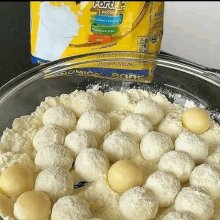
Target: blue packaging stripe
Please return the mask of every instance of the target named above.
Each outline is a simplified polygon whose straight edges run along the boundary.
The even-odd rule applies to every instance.
[[[91,72],[91,74],[94,73],[98,73],[105,76],[112,76],[113,74],[117,74],[122,75],[120,74],[132,75],[130,74],[135,75],[140,75],[145,77],[149,76],[149,71],[148,69],[138,70],[119,69],[102,68],[77,68],[78,71],[82,71]]]
[[[47,60],[46,60],[33,56],[31,58],[32,63],[34,64],[47,63],[51,61]]]
[[[97,15],[93,17],[93,21],[95,24],[104,25],[109,25],[114,26],[112,25],[117,25],[121,24],[123,16],[124,15],[114,16],[107,16]]]

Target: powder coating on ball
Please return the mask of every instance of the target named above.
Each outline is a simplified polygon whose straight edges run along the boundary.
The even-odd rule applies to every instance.
[[[65,146],[70,150],[73,157],[75,159],[80,152],[82,150],[86,148],[97,148],[98,146],[98,144],[92,132],[86,131],[77,130],[73,131],[66,136],[64,146]]]
[[[43,115],[43,124],[46,125],[52,125],[63,128],[64,130],[69,131],[74,129],[75,128],[76,118],[73,112],[70,110],[64,107],[60,106],[54,106],[56,107],[51,107],[48,109],[46,111]]]
[[[52,209],[51,218],[51,220],[62,220],[60,219],[67,220],[81,220],[90,219],[92,216],[92,214],[90,210],[90,206],[88,202],[85,200],[74,195],[68,195],[70,196],[65,196],[59,199],[54,205]]]
[[[73,160],[72,156],[68,148],[65,147],[61,145],[50,145],[39,149],[35,157],[35,163],[37,167],[38,168],[42,170],[47,168],[55,166],[55,167],[59,167],[63,168],[67,170],[70,170],[72,166]]]
[[[107,175],[108,170],[109,166],[109,161],[106,155],[103,151],[93,148],[85,148],[80,152],[76,158],[74,167],[77,174],[85,180],[88,181],[95,181]]]
[[[58,167],[51,167],[44,170],[39,173],[36,179],[35,186],[35,190],[44,192],[48,194],[50,198],[53,203],[57,201],[60,198],[64,196],[72,194],[73,190],[73,178],[70,172],[65,169]]]
[[[201,189],[196,187],[192,187],[188,186],[190,187],[183,187],[182,189],[177,196],[175,202],[174,206],[177,212],[189,212],[193,214],[195,218],[195,219],[206,220],[207,220],[213,215],[214,211],[214,203],[210,196]]]
[[[114,162],[119,161],[117,160],[122,160],[126,159],[130,160],[131,159],[136,155],[138,144],[134,138],[133,137],[133,136],[128,133],[123,132],[119,130],[117,130],[106,135],[108,135],[107,138],[104,139],[103,146],[103,150],[111,161]]]
[[[149,121],[145,115],[143,115],[136,113],[134,113],[129,115],[125,118],[123,120],[121,123],[121,131],[129,133],[134,136],[137,140],[137,141],[141,141],[144,135],[153,130],[153,126],[150,121]]]
[[[150,189],[155,195],[158,201],[159,207],[167,207],[173,205],[176,197],[179,192],[181,189],[181,185],[178,179],[172,174],[162,171],[156,171],[148,177],[144,185],[144,187]]]
[[[65,136],[65,130],[59,127],[57,127],[52,125],[48,125],[39,129],[37,133],[35,135],[33,139],[33,146],[37,152],[40,148],[41,148],[45,146],[56,144],[58,145],[62,145],[64,144]]]
[[[153,193],[149,190],[139,186],[138,186],[131,188],[124,193],[123,194],[120,198],[119,203],[119,207],[121,212],[123,216],[126,220],[149,220],[155,218],[156,215],[158,210],[158,203],[156,198]]]
[[[151,123],[152,125],[156,125],[161,121],[164,116],[164,112],[163,111],[160,107],[153,99],[149,98],[145,99],[144,99],[137,102],[137,104],[134,109],[134,113],[138,113],[146,116]]]
[[[167,214],[162,220],[195,220],[195,219],[191,213],[185,212],[171,212]]]
[[[156,163],[158,163],[160,159],[163,155],[164,154],[169,151],[174,150],[174,146],[171,137],[165,134],[155,131],[151,131],[145,135],[141,141],[140,145],[140,149],[141,153],[145,160],[150,161]]]
[[[183,131],[177,138],[175,141],[175,150],[178,151],[182,151],[187,153],[191,156],[195,163],[195,164],[199,164],[204,162],[208,155],[209,146],[208,145],[205,141],[201,140],[203,139],[197,135],[187,131]]]
[[[178,180],[182,183],[188,181],[190,175],[195,166],[195,164],[193,160],[189,154],[185,152],[179,151],[170,151],[166,153],[161,157],[161,158],[158,165],[158,170],[163,171],[165,171],[171,173],[178,178]]]
[[[214,200],[220,197],[220,171],[216,168],[209,164],[202,164],[196,167],[195,167],[191,174],[189,178],[189,182],[190,186],[194,186],[202,189]]]

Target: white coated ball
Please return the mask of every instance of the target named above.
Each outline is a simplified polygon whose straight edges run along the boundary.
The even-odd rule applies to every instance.
[[[107,174],[109,166],[109,161],[106,155],[103,151],[93,148],[85,148],[80,152],[76,158],[75,163],[75,169],[76,173],[82,177],[84,179],[88,181],[95,181]]]
[[[146,116],[148,119],[152,124],[152,125],[156,125],[161,121],[164,116],[164,112],[163,111],[160,107],[153,99],[149,98],[145,99],[144,99],[137,102],[137,104],[134,109],[134,113],[138,113]]]
[[[203,189],[206,193],[210,195],[213,200],[214,200],[220,197],[220,171],[216,168],[209,164],[202,164],[196,167],[195,167],[191,174],[189,178],[189,182],[191,186],[199,187],[199,188]]]
[[[177,178],[173,175],[169,173],[162,171],[156,171],[148,177],[144,186],[145,187],[153,191],[158,201],[159,205],[159,207],[167,207],[173,205],[176,197],[178,193],[181,189],[181,185]]]
[[[123,216],[126,220],[145,220],[152,219],[156,216],[158,209],[158,203],[156,198],[153,193],[149,190],[139,186],[136,186],[126,191],[120,198],[119,203],[119,207],[121,212]]]
[[[37,167],[38,168],[42,170],[47,168],[55,166],[55,167],[59,167],[63,168],[67,170],[70,170],[72,166],[73,160],[72,156],[68,148],[65,147],[61,145],[50,145],[39,149],[35,157],[35,163]]]
[[[205,161],[205,163],[208,163],[215,167],[219,170],[220,170],[220,150],[218,151],[216,151],[208,156]]]
[[[62,129],[62,128],[51,125],[47,125],[49,126],[45,126],[39,129],[37,133],[35,135],[33,139],[33,146],[37,152],[40,148],[41,148],[45,146],[51,145],[53,144],[62,145],[64,144],[65,136],[65,130]]]
[[[70,110],[64,107],[60,106],[54,106],[56,107],[51,107],[48,109],[46,111],[43,115],[43,124],[46,125],[52,125],[63,128],[64,130],[69,131],[74,129],[75,128],[76,118],[73,112]]]
[[[183,183],[187,181],[188,181],[190,175],[195,166],[195,164],[193,160],[189,154],[181,151],[170,151],[166,153],[161,157],[161,158],[158,165],[158,170],[163,171],[169,172],[176,176],[182,184]]]
[[[62,220],[60,219],[67,220],[81,220],[90,219],[92,216],[92,214],[90,210],[90,206],[88,202],[85,200],[74,195],[75,196],[65,196],[59,199],[54,205],[52,209],[51,218],[51,220]]]
[[[214,212],[214,203],[210,196],[202,190],[198,188],[194,187],[184,187],[179,193],[176,198],[174,206],[177,212],[189,212],[193,214],[196,220],[197,219],[204,220],[208,220],[213,214]]]
[[[72,92],[74,93],[70,94],[71,98],[71,109],[75,114],[78,119],[85,111],[96,110],[98,109],[98,102],[97,98],[93,95],[89,93],[83,91],[79,91],[77,92]]]
[[[97,140],[98,140],[107,133],[110,129],[110,121],[106,115],[102,112],[94,110],[90,110],[82,114],[78,121],[76,128],[78,130],[83,130],[92,132],[95,136]]]
[[[158,163],[160,159],[165,153],[174,149],[174,146],[171,137],[165,134],[155,131],[151,131],[145,135],[141,141],[140,145],[140,149],[142,156],[147,160],[156,163]]]
[[[187,131],[183,131],[178,137],[175,142],[175,150],[178,151],[183,151],[189,154],[192,158],[196,164],[198,164],[203,163],[206,158],[208,155],[208,151],[209,147],[207,143],[204,141],[197,135]]]
[[[121,123],[121,130],[124,132],[130,133],[132,135],[140,142],[144,135],[153,130],[153,127],[151,123],[147,118],[146,116],[136,113],[132,113],[134,114],[131,114],[124,119],[123,120]]]
[[[98,144],[94,136],[91,132],[87,131],[83,131],[77,130],[75,131],[73,131],[66,136],[64,146],[65,146],[71,151],[72,155],[74,158],[75,159],[80,152],[82,150],[86,148],[97,148],[98,146]]]
[[[51,167],[44,170],[39,173],[36,179],[35,186],[35,190],[44,192],[48,194],[52,202],[55,202],[60,198],[64,196],[72,194],[73,190],[73,178],[69,171],[65,169],[58,167]]]
[[[194,216],[190,213],[186,212],[171,212],[167,214],[162,220],[195,220]]]
[[[111,161],[114,162],[119,161],[117,160],[122,160],[126,159],[130,160],[131,159],[136,155],[138,144],[134,138],[128,133],[123,132],[119,130],[115,130],[117,131],[110,132],[103,142],[103,150]]]

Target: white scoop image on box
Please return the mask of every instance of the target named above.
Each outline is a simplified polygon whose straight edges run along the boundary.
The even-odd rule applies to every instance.
[[[65,6],[57,7],[59,6],[53,6],[48,2],[43,2],[40,7],[40,23],[38,31],[38,39],[36,48],[36,52],[35,56],[46,60],[53,61],[59,59],[61,55],[68,46],[71,41],[78,33],[79,25],[77,22],[77,16],[71,11],[69,7]]]

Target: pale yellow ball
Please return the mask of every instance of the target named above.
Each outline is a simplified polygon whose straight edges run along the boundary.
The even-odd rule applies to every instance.
[[[198,135],[203,133],[207,131],[210,127],[210,118],[209,113],[205,110],[201,108],[200,108],[197,107],[188,109],[183,113],[182,118],[182,122],[183,126],[193,133]]]
[[[109,183],[113,190],[114,190],[117,192],[122,193],[133,187],[142,185],[143,181],[143,173],[141,167],[134,162],[129,160],[120,160],[112,165],[108,172],[108,179]]]
[[[30,169],[23,165],[16,165],[9,167],[4,170],[0,177],[0,189],[2,193],[8,197],[12,198],[16,198],[26,191],[33,189],[34,185],[34,180],[33,173]]]
[[[51,210],[51,202],[48,196],[44,193],[39,191],[33,191],[27,191],[20,195],[17,200],[14,206],[14,214],[17,219],[20,220],[26,219],[27,220],[46,220],[50,218]]]

